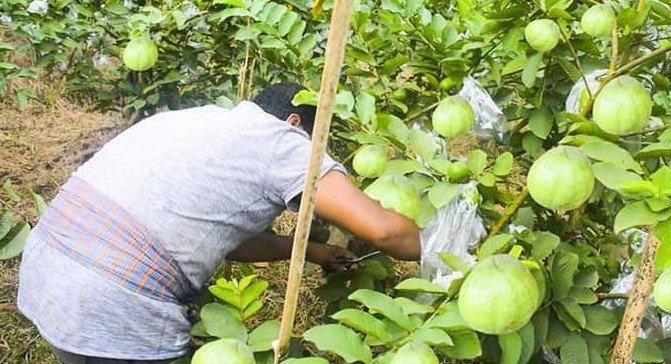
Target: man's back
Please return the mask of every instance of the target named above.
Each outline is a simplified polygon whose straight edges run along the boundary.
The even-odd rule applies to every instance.
[[[90,160],[73,174],[117,204],[151,231],[179,265],[194,290],[199,289],[226,255],[240,243],[265,229],[272,220],[302,190],[310,143],[306,133],[265,113],[254,104],[244,102],[231,111],[211,106],[159,114],[132,127],[107,144]],[[75,261],[33,234],[25,249],[20,276],[19,307],[38,327],[45,338],[58,348],[83,355],[153,359],[171,358],[183,354],[187,342],[189,322],[182,307],[174,303],[158,301],[133,292]],[[334,167],[335,163],[328,157],[324,164],[323,173]]]

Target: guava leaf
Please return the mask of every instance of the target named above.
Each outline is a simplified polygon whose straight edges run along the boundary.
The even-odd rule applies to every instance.
[[[428,162],[428,163],[430,167],[441,174],[441,175],[446,176],[448,175],[448,169],[451,163],[448,160],[444,159],[434,159]]]
[[[632,359],[638,363],[664,363],[664,358],[663,353],[659,347],[653,340],[649,339],[637,338],[635,345]]]
[[[415,331],[406,341],[416,341],[425,343],[432,346],[439,346],[443,345],[450,346],[454,345],[451,338],[444,330],[436,328],[428,328],[422,327]]]
[[[659,190],[655,184],[650,181],[646,180],[640,180],[636,181],[627,181],[621,182],[618,188],[619,192],[626,196],[633,197],[643,197],[654,196],[658,194]]]
[[[655,264],[655,268],[656,272],[660,273],[667,268],[671,267],[671,218],[657,224],[654,234],[660,241],[660,246],[657,255]]]
[[[243,314],[243,320],[245,320],[250,317],[262,308],[263,304],[262,301],[257,299],[253,301],[244,309]]]
[[[43,198],[32,190],[30,190],[30,193],[38,215],[39,216],[41,217],[46,211],[48,207],[46,203]]]
[[[365,92],[363,92],[358,95],[355,107],[357,116],[360,122],[364,124],[370,124],[372,118],[375,114],[375,99],[376,98]]]
[[[419,156],[423,161],[427,162],[433,159],[438,149],[438,147],[432,138],[428,133],[416,129],[412,129],[409,136],[408,145],[409,149]]]
[[[463,330],[468,328],[467,324],[464,320],[459,312],[457,302],[448,302],[441,312],[426,322],[422,327],[429,328],[438,328],[450,331],[449,332]]]
[[[659,141],[662,142],[667,141],[671,142],[671,127],[669,127],[663,132],[662,132],[658,138]]]
[[[433,204],[429,200],[428,194],[424,194],[421,199],[421,203],[418,215],[415,221],[417,223],[418,227],[423,228],[429,224],[433,220],[435,216],[437,211]]]
[[[11,229],[12,225],[12,218],[10,213],[8,212],[2,212],[0,215],[0,240],[4,238]]]
[[[279,339],[280,322],[278,319],[265,322],[249,333],[248,344],[253,352],[260,352],[272,350],[272,341]]]
[[[400,305],[403,311],[407,315],[420,314],[424,314],[432,312],[434,310],[432,306],[422,304],[405,297],[397,297],[393,300]]]
[[[345,309],[332,314],[331,318],[343,324],[359,331],[365,334],[374,336],[385,342],[387,342],[392,339],[391,335],[383,322],[374,316],[366,312],[355,309]]]
[[[261,281],[256,281],[252,283],[242,291],[241,296],[241,308],[245,309],[253,302],[259,298],[268,287],[269,283],[263,280],[259,280]]]
[[[437,208],[440,208],[446,205],[452,201],[454,197],[458,194],[461,188],[460,184],[455,184],[443,181],[436,184],[428,190],[428,198],[432,205]]]
[[[529,126],[533,134],[542,139],[546,139],[550,132],[554,123],[553,117],[550,109],[546,107],[542,107],[533,111],[529,118]]]
[[[222,304],[216,303],[207,303],[201,310],[200,314],[204,327],[208,334],[220,338],[233,338],[245,342],[247,341],[247,330],[240,320],[232,310],[232,309]]]
[[[468,157],[467,164],[470,171],[475,175],[479,174],[484,171],[487,166],[487,154],[481,150],[477,149],[472,151],[471,151]]]
[[[205,337],[203,338],[211,337],[211,335],[207,333],[202,321],[197,321],[192,327],[190,331],[190,335],[196,337]]]
[[[302,90],[295,94],[292,100],[292,104],[296,106],[303,105],[317,106],[318,102],[318,96],[317,92],[310,90]]]
[[[568,330],[561,320],[558,319],[555,314],[549,315],[547,332],[546,339],[543,345],[544,347],[553,348],[558,348],[565,343],[566,339],[568,338],[569,332]]]
[[[461,271],[465,276],[470,270],[470,268],[466,262],[460,257],[456,255],[451,253],[442,252],[438,255],[444,263],[451,269],[455,271]]]
[[[425,279],[419,278],[410,278],[403,281],[396,285],[395,290],[401,291],[420,292],[430,293],[445,294],[447,293],[447,290],[442,286],[431,282]]]
[[[566,297],[574,283],[574,276],[577,270],[579,262],[579,258],[577,254],[561,251],[560,251],[553,256],[550,273],[553,284],[553,296],[555,299],[560,300]]]
[[[218,285],[208,286],[208,289],[214,296],[227,303],[239,309],[241,305],[241,300],[238,292],[229,288],[225,288]]]
[[[654,184],[659,188],[660,193],[671,197],[671,168],[665,166],[661,166],[656,172],[651,175],[651,179]]]
[[[480,260],[488,257],[500,251],[505,249],[513,239],[513,236],[509,234],[499,234],[489,238],[483,243],[478,252],[478,257]]]
[[[375,124],[377,132],[386,132],[390,136],[405,145],[407,143],[410,133],[410,129],[404,124],[402,120],[395,116],[390,114],[382,113],[378,113],[375,118]]]
[[[664,157],[665,158],[671,156],[671,141],[665,141],[649,145],[640,150],[640,151],[633,156],[637,159],[648,159]]]
[[[348,298],[353,301],[361,303],[375,313],[379,313],[386,317],[406,330],[412,330],[415,326],[408,316],[404,314],[402,309],[399,304],[395,302],[392,298],[382,293],[366,289],[360,289],[351,294]]]
[[[531,88],[534,86],[538,71],[541,65],[542,61],[543,53],[539,52],[528,58],[527,62],[523,70],[522,75],[522,79],[523,83],[527,88]]]
[[[522,143],[523,149],[533,157],[537,157],[542,153],[542,148],[543,140],[534,135],[533,133],[528,132],[523,135]]]
[[[303,336],[304,340],[310,341],[316,345],[318,349],[334,353],[341,357],[348,363],[359,361],[369,364],[372,360],[372,354],[370,349],[353,330],[338,324],[328,324],[314,327],[305,332]]]
[[[653,224],[667,219],[671,217],[671,209],[658,212],[653,212],[644,201],[638,201],[627,205],[619,211],[615,218],[614,227],[614,232],[618,233],[629,228],[637,226],[644,226]]]
[[[22,251],[30,232],[30,225],[26,222],[21,222],[14,226],[4,237],[0,239],[0,260],[6,260],[18,256]]]
[[[575,286],[571,288],[569,293],[569,297],[579,304],[587,304],[587,305],[595,303],[599,300],[597,296],[590,288]]]
[[[588,142],[580,146],[581,150],[590,158],[598,161],[611,163],[636,172],[641,173],[642,171],[640,166],[627,151],[616,145],[616,144],[601,140],[602,141],[594,141]]]
[[[520,359],[522,352],[522,341],[519,335],[515,332],[507,334],[499,335],[498,339],[502,354],[499,364],[517,364]]]
[[[412,172],[424,172],[431,173],[417,161],[403,160],[392,160],[387,163],[387,167],[383,173],[383,175],[394,174],[401,174],[403,175]]]
[[[597,272],[592,268],[588,268],[590,269],[585,269],[580,271],[574,278],[574,282],[575,286],[590,288],[594,288],[598,283],[599,277]]]
[[[586,341],[577,333],[572,333],[567,339],[565,343],[561,346],[560,351],[560,356],[563,364],[582,364],[589,363],[589,359],[588,348]]]
[[[549,309],[545,308],[540,310],[536,312],[532,318],[532,323],[534,327],[534,331],[538,341],[540,345],[545,345],[547,342],[548,333],[549,329]]]
[[[454,344],[453,346],[444,346],[436,347],[439,351],[450,358],[467,360],[465,359],[474,359],[482,355],[482,349],[480,341],[476,333],[471,330],[460,330],[458,331],[450,331],[449,333]]]
[[[499,176],[508,176],[511,172],[514,161],[514,156],[509,152],[504,152],[497,157],[494,164],[492,168],[494,175]]]
[[[289,11],[282,16],[277,26],[278,31],[278,35],[282,37],[286,36],[290,31],[293,26],[300,18],[298,14],[292,11]]]
[[[543,231],[533,233],[532,256],[538,260],[542,260],[548,257],[559,245],[561,241],[559,237],[552,233]]]
[[[592,169],[597,180],[609,189],[619,191],[619,187],[626,182],[635,182],[642,181],[642,178],[638,175],[632,172],[627,171],[619,165],[606,162],[592,163]]]
[[[478,178],[478,182],[482,185],[488,187],[492,187],[495,185],[496,181],[496,177],[493,173],[485,172]]]
[[[586,318],[584,313],[579,304],[577,304],[572,298],[568,298],[559,302],[560,306],[563,308],[563,312],[560,310],[556,310],[560,318],[561,319],[566,317],[562,317],[562,313],[565,313],[569,317],[578,324],[578,328],[584,328],[586,324]],[[569,323],[565,320],[564,320],[567,324]]]
[[[600,305],[591,305],[589,306],[584,306],[583,310],[586,320],[585,329],[590,332],[596,335],[608,335],[613,332],[619,323],[617,315],[612,311]]]
[[[536,341],[535,329],[533,323],[529,322],[529,323],[519,330],[518,329],[517,333],[521,339],[522,346],[521,351],[520,358],[518,362],[520,364],[526,364],[534,354],[535,345]]]

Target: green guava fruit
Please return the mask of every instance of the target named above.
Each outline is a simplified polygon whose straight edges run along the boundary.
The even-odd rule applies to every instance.
[[[422,342],[414,341],[407,343],[400,348],[394,356],[390,364],[439,364],[439,361],[436,355],[428,345]]]
[[[236,339],[221,339],[207,343],[195,351],[190,364],[255,364],[255,359],[252,351],[247,345]]]
[[[158,50],[156,44],[150,38],[138,38],[130,41],[126,46],[123,52],[123,63],[130,69],[136,71],[144,71],[149,69],[154,66],[158,58]]]
[[[448,176],[450,181],[454,182],[462,180],[466,178],[470,175],[470,170],[465,162],[457,161],[458,162],[453,162],[448,166],[447,171]]]
[[[387,175],[379,178],[367,187],[364,191],[368,196],[380,202],[383,207],[394,211],[412,219],[416,219],[419,213],[421,202],[418,191],[413,186],[411,182],[405,177],[401,175]]]
[[[540,52],[548,52],[556,47],[560,38],[560,32],[559,27],[553,20],[547,19],[537,19],[528,24],[525,28],[524,32],[525,38],[532,48]]]
[[[396,90],[392,92],[392,98],[396,100],[401,102],[405,102],[408,98],[408,93],[406,89],[400,88],[402,89],[396,89]]]
[[[588,159],[577,147],[558,146],[545,153],[533,163],[528,173],[526,182],[530,195],[537,203],[549,209],[557,211],[567,211],[581,206],[591,196],[595,183],[595,178]]]
[[[671,313],[671,268],[667,268],[660,276],[657,280],[654,286],[653,295],[655,302],[659,308],[667,312]]]
[[[444,78],[440,83],[439,86],[440,89],[445,91],[449,91],[460,86],[461,84],[461,79],[456,79],[456,77],[452,76]]]
[[[507,254],[499,254],[486,258],[478,263],[466,278],[459,292],[458,305],[461,316],[472,329],[486,334],[497,335],[513,332],[526,325],[538,307],[539,299],[538,288],[533,276],[518,260]]]
[[[387,164],[387,155],[384,147],[377,145],[366,145],[359,150],[355,155],[352,162],[353,169],[361,176],[368,178],[378,177],[385,171]]]
[[[441,101],[434,111],[432,117],[432,124],[435,131],[443,137],[450,138],[467,133],[472,127],[475,120],[475,114],[470,104],[460,96],[451,96]]]
[[[648,92],[642,84],[632,77],[628,76],[620,76],[611,81],[606,84],[596,98],[593,107],[593,118],[596,124],[603,130],[612,134],[621,135],[636,132],[641,130],[647,126],[651,115],[653,103]]]
[[[581,19],[581,26],[585,33],[598,38],[602,38],[611,36],[612,31],[616,24],[617,19],[614,11],[608,4],[598,4],[589,8],[583,15]]]

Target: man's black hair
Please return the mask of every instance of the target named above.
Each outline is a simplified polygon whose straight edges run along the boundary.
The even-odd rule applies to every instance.
[[[299,115],[301,120],[301,124],[307,133],[311,135],[313,130],[316,111],[316,107],[309,105],[304,105],[294,106],[291,101],[297,93],[305,88],[298,84],[286,82],[288,83],[280,83],[271,85],[258,94],[252,101],[259,106],[266,112],[273,115],[281,120],[285,120],[293,113]]]

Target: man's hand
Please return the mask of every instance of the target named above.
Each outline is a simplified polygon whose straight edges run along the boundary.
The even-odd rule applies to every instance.
[[[338,270],[343,267],[333,261],[338,259],[343,259],[347,260],[356,258],[356,255],[345,249],[335,246],[325,244],[311,243],[307,246],[306,258],[308,261],[319,265],[328,270]]]

